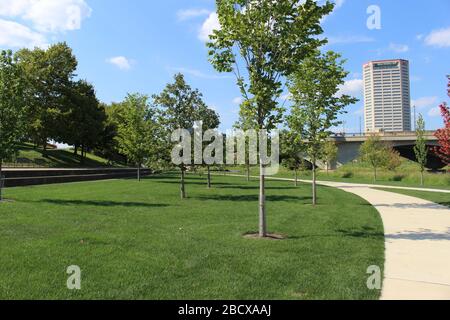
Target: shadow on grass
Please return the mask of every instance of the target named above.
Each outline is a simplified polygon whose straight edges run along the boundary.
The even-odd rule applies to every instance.
[[[88,206],[111,207],[117,206],[115,207],[144,207],[148,208],[163,207],[167,207],[170,205],[162,204],[156,204],[136,202],[102,201],[78,200],[60,200],[44,199],[37,202],[43,202],[51,204],[60,205],[65,205]]]
[[[210,195],[206,196],[198,196],[194,198],[201,200],[224,201],[247,202],[258,201],[260,195]],[[289,201],[299,201],[312,200],[312,197],[301,197],[281,195],[273,195],[265,197],[268,202]]]

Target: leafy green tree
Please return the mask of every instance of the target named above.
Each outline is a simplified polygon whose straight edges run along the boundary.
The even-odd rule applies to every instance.
[[[75,154],[79,148],[81,151],[81,162],[83,165],[87,151],[94,148],[100,143],[99,139],[104,131],[106,119],[106,113],[104,107],[99,102],[96,96],[94,87],[90,84],[83,80],[72,83],[66,94],[66,99],[64,105],[61,109],[62,110],[61,119],[63,125],[58,134],[57,141],[66,143],[75,146]]]
[[[321,160],[324,160],[326,164],[326,169],[327,175],[329,174],[329,170],[332,163],[332,162],[336,160],[338,155],[338,148],[336,144],[332,141],[327,141],[324,143],[323,150],[323,159]]]
[[[425,121],[421,113],[416,123],[416,134],[417,138],[414,150],[417,161],[419,165],[421,176],[421,186],[425,185],[424,184],[424,174],[426,167],[428,155],[428,149],[426,143],[427,141],[425,135]]]
[[[387,166],[389,162],[390,158],[389,152],[389,148],[387,148],[386,144],[382,142],[379,136],[372,135],[361,145],[360,150],[360,159],[364,162],[370,165],[373,169],[374,177],[374,181],[377,181],[377,177],[378,169]]]
[[[189,130],[192,134],[194,131],[194,123],[202,119],[198,110],[203,110],[205,104],[202,99],[202,94],[196,89],[192,89],[186,82],[183,74],[176,74],[174,77],[174,82],[167,85],[161,93],[153,96],[154,105],[157,109],[159,114],[158,121],[165,132],[165,136],[169,141],[171,133],[179,129]],[[180,187],[181,198],[185,200],[186,196],[185,176],[188,164],[184,163],[179,166],[181,172]],[[163,145],[168,149],[164,150],[165,157],[170,158],[170,153],[173,145],[167,143]]]
[[[247,105],[252,102],[246,100],[241,103],[239,114],[239,119],[234,125],[234,129],[240,130],[244,132],[258,127],[255,120],[252,116],[247,114],[247,111],[256,107]],[[248,183],[251,179],[250,177],[251,165],[249,156],[245,156],[246,179]],[[246,154],[249,155],[249,148],[250,148],[248,139],[246,139]]]
[[[137,167],[137,177],[138,181],[141,181],[141,170],[142,166],[152,154],[154,126],[153,113],[148,103],[148,97],[137,93],[133,94],[129,94],[123,103],[123,108],[121,116],[123,117],[123,121],[118,125],[118,131],[117,140],[120,152],[126,156],[129,162],[134,163]]]
[[[14,58],[11,51],[1,51],[0,56],[0,201],[2,201],[2,193],[3,181],[2,168],[3,162],[12,158],[17,154],[18,149],[18,145],[24,136],[26,125],[26,117],[25,119],[26,105],[24,95],[26,84],[23,77],[23,71]]]
[[[200,105],[197,112],[198,112],[198,120],[196,121],[202,121],[203,126],[202,130],[202,134],[204,134],[207,130],[211,130],[218,129],[220,124],[220,118],[219,114],[215,111],[209,108],[208,108],[206,104],[200,104]],[[212,185],[211,178],[211,166],[207,164],[206,163],[207,171],[207,188],[210,189]]]
[[[288,125],[291,130],[300,133],[301,137],[305,140],[306,152],[309,157],[312,164],[313,180],[312,188],[313,200],[313,206],[317,203],[316,181],[317,161],[323,158],[324,145],[331,134],[331,129],[339,125],[338,116],[344,112],[345,107],[358,101],[358,100],[347,95],[338,95],[340,87],[344,83],[348,73],[344,68],[345,61],[340,59],[340,55],[331,51],[323,54],[317,51],[305,59],[298,67],[295,73],[289,77],[289,89],[291,93],[293,104],[290,115],[287,118]]]
[[[294,132],[285,130],[281,132],[281,151],[280,155],[282,160],[282,164],[290,170],[294,172],[294,181],[296,188],[298,185],[298,172],[303,169],[304,163],[303,155],[304,151],[304,147],[301,141],[301,137],[300,137]]]
[[[250,102],[242,107],[248,109],[244,111],[256,124],[255,130],[273,130],[282,119],[283,108],[279,104],[279,98],[283,91],[285,77],[294,72],[305,57],[327,41],[318,38],[323,32],[320,23],[322,18],[333,10],[334,5],[329,2],[322,6],[311,0],[300,2],[296,0],[280,0],[276,1],[258,0],[253,1],[243,0],[216,0],[217,11],[221,29],[213,31],[208,44],[211,64],[220,72],[234,72],[237,79],[237,84],[245,100]],[[260,160],[259,230],[260,237],[267,237],[267,231],[265,197],[265,168]],[[245,67],[244,71],[240,66],[241,62]]]
[[[77,66],[77,61],[70,47],[65,43],[59,43],[49,47],[47,50],[37,48],[33,50],[23,49],[17,52],[16,56],[27,78],[28,85],[26,91],[27,104],[30,106],[28,117],[30,131],[28,136],[38,145],[43,145],[45,155],[48,140],[60,136],[60,132],[66,130],[62,126],[65,122],[61,120],[64,112],[64,104],[66,100],[66,96],[70,91]]]

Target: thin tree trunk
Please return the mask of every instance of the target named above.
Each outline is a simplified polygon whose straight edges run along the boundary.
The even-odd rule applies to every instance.
[[[0,160],[0,203],[3,200],[2,195],[2,191],[4,180],[3,181],[2,170],[2,160]]]
[[[78,145],[75,145],[74,150],[74,155],[77,155],[78,151]]]
[[[207,188],[210,189],[211,189],[211,175],[210,166],[207,166]]]
[[[421,174],[421,186],[424,186],[424,172],[422,169]]]
[[[317,193],[316,176],[316,161],[314,157],[313,159],[313,164],[312,162],[313,169],[313,173],[312,190],[313,202],[313,206],[316,206],[317,204]]]
[[[295,187],[298,187],[298,173],[297,169],[293,170],[295,171]]]
[[[185,185],[185,169],[183,166],[181,169],[181,186],[180,184],[181,192],[181,199],[185,199],[186,198]]]
[[[247,164],[247,182],[250,182],[250,166],[251,165]]]
[[[326,165],[326,173],[328,177],[329,175],[329,163],[327,160]]]
[[[377,169],[378,168],[374,167],[374,180],[376,183],[377,179]]]
[[[267,226],[266,220],[265,199],[265,177],[264,166],[261,160],[260,162],[260,184],[259,205],[259,235],[262,239],[263,238],[267,236]]]
[[[140,173],[141,169],[141,164],[138,164],[137,173],[137,178],[139,183],[141,180],[141,171]]]

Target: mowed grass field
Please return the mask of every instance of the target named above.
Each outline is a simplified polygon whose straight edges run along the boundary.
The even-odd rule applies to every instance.
[[[11,201],[0,203],[0,299],[379,299],[380,291],[367,289],[367,268],[372,265],[384,266],[384,239],[382,222],[377,211],[362,199],[336,189],[319,188],[319,205],[314,208],[310,205],[310,188],[305,186],[295,188],[291,183],[267,181],[268,226],[271,232],[286,235],[285,240],[260,240],[243,238],[244,233],[256,231],[258,223],[258,181],[247,182],[240,178],[226,177],[213,177],[214,187],[208,191],[204,178],[189,175],[187,189],[189,199],[179,200],[178,177],[173,175],[149,177],[140,183],[134,180],[121,180],[6,189],[5,196]],[[78,265],[82,270],[80,291],[69,291],[66,286],[66,268],[72,265]]]

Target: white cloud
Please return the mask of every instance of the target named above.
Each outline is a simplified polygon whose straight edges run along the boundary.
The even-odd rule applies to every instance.
[[[345,44],[362,43],[367,43],[376,41],[373,38],[365,36],[339,36],[335,37],[328,37],[328,43],[332,45],[335,44]]]
[[[340,86],[340,91],[339,89],[338,95],[348,95],[359,96],[363,95],[363,89],[364,83],[362,79],[352,79],[354,80],[349,80],[344,83],[344,84]]]
[[[432,31],[425,39],[425,44],[429,46],[440,47],[450,47],[450,27],[446,28]]]
[[[185,10],[179,10],[177,13],[177,17],[179,21],[183,21],[199,17],[208,15],[212,12],[206,9],[187,9]]]
[[[216,12],[212,12],[204,22],[201,27],[199,31],[199,35],[198,36],[200,40],[205,42],[209,41],[209,35],[211,35],[212,34],[214,30],[220,30],[221,26],[218,18],[218,14]]]
[[[432,117],[441,117],[441,111],[439,107],[434,107],[436,108],[432,108],[428,113],[429,116]]]
[[[345,0],[335,0],[335,4],[336,4],[335,8],[337,9],[341,7],[342,7],[345,2]]]
[[[398,53],[404,53],[409,51],[409,46],[407,45],[402,44],[390,43],[389,48],[389,50]]]
[[[243,101],[243,98],[241,97],[237,97],[233,99],[232,103],[237,105],[241,105]]]
[[[107,62],[117,67],[121,70],[127,71],[125,70],[130,70],[132,65],[132,61],[127,58],[123,56],[116,56],[118,57],[114,57],[107,59]]]
[[[46,37],[39,33],[33,31],[29,28],[23,25],[16,22],[0,19],[0,46],[13,47],[26,47],[31,49],[34,47],[47,47]]]
[[[81,28],[82,21],[86,18],[90,17],[92,10],[84,0],[0,0],[0,15],[11,18],[15,17],[19,17],[26,21],[30,21],[35,29],[41,32],[50,32],[55,33],[67,31],[77,30]]]
[[[425,108],[436,105],[438,100],[438,97],[434,96],[432,97],[424,97],[414,100],[412,100],[412,105],[417,107],[418,108]]]
[[[222,79],[231,78],[228,76],[223,76],[215,74],[207,74],[199,70],[181,67],[179,68],[170,68],[169,67],[170,71],[178,72],[192,76],[197,78],[214,80],[215,79]]]

